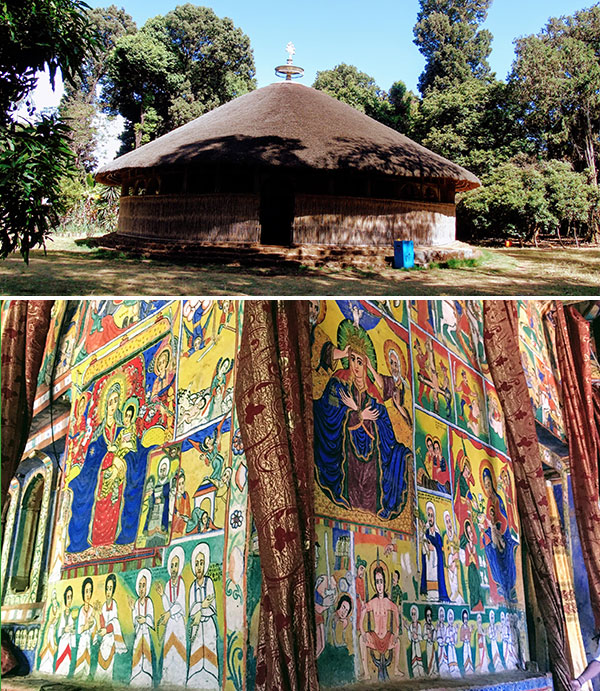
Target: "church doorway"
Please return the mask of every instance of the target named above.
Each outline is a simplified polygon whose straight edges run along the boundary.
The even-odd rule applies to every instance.
[[[285,176],[271,176],[265,179],[261,185],[260,204],[261,244],[268,245],[288,246],[292,244],[295,197],[292,183],[290,179]]]

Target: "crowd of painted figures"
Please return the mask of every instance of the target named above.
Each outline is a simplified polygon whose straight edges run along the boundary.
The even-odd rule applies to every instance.
[[[54,591],[50,607],[44,647],[40,654],[39,672],[85,679],[113,681],[116,660],[121,655],[121,665],[131,664],[128,680],[131,685],[150,686],[158,684],[186,686],[205,689],[220,689],[216,599],[214,582],[207,573],[210,562],[209,544],[199,543],[192,552],[190,565],[195,577],[191,583],[185,583],[182,574],[185,555],[181,545],[171,549],[167,563],[169,577],[166,582],[153,578],[152,570],[145,568],[137,572],[136,597],[127,596],[128,612],[120,610],[114,597],[117,586],[116,574],[110,574],[103,579],[105,602],[93,601],[94,591],[102,583],[100,578],[85,577],[81,585],[81,604],[76,606],[73,585],[65,587],[62,608]],[[133,628],[133,639],[126,641],[122,628],[126,617],[130,617]]]
[[[328,642],[332,647],[353,649],[352,631],[355,626],[360,657],[360,677],[370,678],[373,663],[380,679],[404,675],[403,650],[411,677],[433,676],[452,677],[491,673],[516,669],[523,664],[520,618],[518,612],[492,609],[472,613],[469,608],[427,604],[411,604],[403,600],[399,571],[394,569],[391,579],[391,589],[388,595],[386,579],[388,568],[382,563],[373,569],[375,592],[371,599],[366,596],[366,561],[358,556],[354,580],[349,573],[344,578],[344,583],[354,581],[355,596],[341,591],[334,575],[317,577],[315,592],[315,617],[317,625],[317,655],[321,656]]]

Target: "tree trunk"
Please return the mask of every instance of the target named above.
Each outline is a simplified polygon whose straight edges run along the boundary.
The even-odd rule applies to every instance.
[[[592,183],[595,187],[598,185],[594,143],[593,130],[590,120],[589,110],[587,116],[587,123],[584,154],[586,163],[591,173]]]
[[[145,119],[145,114],[143,104],[140,107],[140,121],[137,127],[134,126],[135,136],[135,149],[139,148],[142,145],[143,127]]]

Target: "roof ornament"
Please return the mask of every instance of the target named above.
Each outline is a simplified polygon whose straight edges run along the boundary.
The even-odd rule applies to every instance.
[[[304,68],[294,65],[293,64],[293,55],[295,55],[295,45],[289,41],[286,47],[286,51],[288,54],[288,58],[286,64],[275,67],[275,74],[280,77],[285,77],[286,81],[290,81],[295,78],[299,78],[303,76],[304,72]]]

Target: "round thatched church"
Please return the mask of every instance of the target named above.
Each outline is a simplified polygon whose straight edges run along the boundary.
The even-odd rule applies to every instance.
[[[274,245],[309,244],[391,246],[394,239],[409,239],[420,245],[445,245],[455,240],[455,193],[478,186],[480,181],[468,171],[324,93],[290,80],[261,88],[224,105],[138,149],[116,159],[98,172],[97,181],[122,188],[118,234],[154,240],[174,240],[190,242],[247,242]]]

